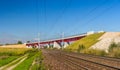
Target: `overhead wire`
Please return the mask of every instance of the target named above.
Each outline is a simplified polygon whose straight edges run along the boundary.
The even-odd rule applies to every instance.
[[[50,27],[51,28],[51,33],[52,33],[52,31],[54,31],[55,26],[58,24],[58,21],[61,19],[68,7],[71,4],[71,0],[66,0],[66,2],[68,2],[68,4],[67,5],[65,5],[65,7],[63,9],[62,13],[58,16],[58,18],[53,22],[54,24]],[[101,5],[99,5],[91,10],[91,11],[86,14],[86,16],[83,17],[86,17],[89,16],[92,12],[95,11],[95,10],[106,3],[107,0],[105,0]],[[44,23],[46,24],[47,23],[47,15],[46,15],[46,0],[44,0]],[[39,7],[38,7],[38,4],[39,3],[38,0],[37,0],[37,4],[36,4],[37,6],[36,7],[37,7],[37,13],[38,15],[37,15],[37,18],[38,18],[37,23],[38,23],[38,29],[39,29]],[[68,1],[69,1],[69,2]],[[73,26],[72,27],[73,27]]]
[[[50,27],[51,31],[51,34],[53,32],[56,26],[60,20],[60,18],[61,20],[63,16],[71,4],[71,1],[73,0],[65,0],[65,4],[66,3],[61,13],[61,14],[58,15],[58,16],[53,23],[54,24],[50,24],[53,26]]]
[[[44,19],[46,15],[45,16],[46,12],[44,15],[43,14],[46,9],[44,8],[45,6],[46,1],[45,3],[46,0],[35,0],[36,13],[36,29],[37,33],[35,34],[38,34],[34,37],[37,37],[38,39],[38,35],[39,33],[41,37],[42,33],[41,35],[40,30],[41,32],[40,28],[42,23],[40,23],[40,15],[42,19],[42,14],[44,17]],[[43,23],[45,23],[45,19],[44,20],[43,18]],[[41,7],[40,8],[40,6],[41,6]]]
[[[37,34],[39,31],[39,0],[36,0],[36,20],[37,30]]]
[[[35,34],[38,34],[39,32],[39,18],[40,18],[39,14],[40,16],[39,11],[39,0],[35,0],[35,17],[36,21],[35,19],[36,23],[35,21],[36,29],[36,33]],[[35,42],[36,40],[37,37],[38,39],[37,35],[35,35],[35,38],[30,40],[31,42]]]
[[[57,25],[59,20],[61,19],[69,5],[71,4],[71,1],[69,1],[68,5],[65,6],[62,12],[63,13],[59,15],[59,16],[54,23],[54,25],[52,25],[51,30],[55,31],[54,30],[55,26]],[[97,6],[91,10],[89,10],[91,11],[87,13],[84,17],[85,18],[88,16],[97,9],[106,3],[107,3],[107,0],[105,0],[103,3]],[[70,33],[66,33],[64,34],[68,34]],[[67,0],[65,1],[68,2]],[[73,25],[72,27],[74,27]],[[51,32],[52,34],[52,31]],[[77,34],[78,34],[78,33],[77,32]]]
[[[82,28],[87,25],[91,22],[92,22],[97,19],[97,18],[101,16],[110,10],[111,8],[116,7],[114,6],[118,4],[114,4],[109,7],[105,9],[99,14],[94,17],[86,22],[82,25],[81,24]],[[75,29],[71,31],[77,30],[80,28],[74,28]]]
[[[106,4],[107,0],[104,2],[100,5],[99,5],[91,10],[85,17],[89,16],[89,15],[100,7],[105,4]],[[113,8],[111,7],[109,8],[108,8],[100,14],[94,17],[85,23],[85,24],[89,24],[87,23],[91,22],[97,18],[97,17],[106,12],[106,10]],[[62,15],[60,15],[56,20],[56,22],[52,27],[53,30],[54,28],[57,24],[57,23],[63,15],[67,7],[66,5],[65,8],[63,10]],[[77,29],[75,27],[73,31]],[[45,11],[46,12],[46,7],[45,6]],[[46,16],[46,14],[47,13],[45,13],[45,18]],[[43,5],[46,6],[45,4]],[[43,2],[45,3],[47,2]],[[73,26],[72,25],[72,27],[73,27]]]
[[[47,4],[46,6],[47,1],[45,0],[44,1],[44,24],[47,24]]]
[[[56,18],[54,22],[52,22],[53,24],[52,23],[50,27],[49,27],[51,31],[51,34],[54,30],[54,29],[58,23],[58,21],[62,18],[64,14],[67,10],[67,9],[71,2],[71,0],[65,0],[65,4],[66,3],[61,13],[62,14],[59,14],[57,18]],[[44,0],[44,24],[47,24],[47,12],[46,7],[47,9],[46,4],[46,0]],[[53,36],[57,38],[57,36],[61,35],[59,34],[52,34]],[[48,36],[43,36],[46,37]]]
[[[102,6],[106,4],[108,1],[109,0],[105,0],[103,3],[98,5],[92,9],[86,14],[82,16],[82,19],[78,19],[80,20],[75,23],[77,24],[72,25],[72,28],[75,28],[71,31],[70,31],[66,33],[74,32],[75,29],[76,31],[75,27],[78,26],[78,22],[81,21],[91,15],[91,13],[92,13]]]

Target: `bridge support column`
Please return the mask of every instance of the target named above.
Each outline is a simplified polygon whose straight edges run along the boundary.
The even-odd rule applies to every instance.
[[[33,47],[30,45],[26,47],[31,48]]]
[[[68,42],[64,42],[64,44],[63,48],[65,48],[70,45],[69,44]]]
[[[40,45],[36,45],[35,48],[38,48],[39,46]]]
[[[48,44],[45,45],[47,46],[45,47],[50,48],[50,45]]]
[[[26,48],[29,48],[28,44],[27,46],[26,44]]]
[[[60,48],[62,47],[56,42],[53,43],[53,48],[61,49]]]

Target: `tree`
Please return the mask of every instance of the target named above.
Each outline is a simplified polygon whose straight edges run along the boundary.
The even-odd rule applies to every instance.
[[[7,45],[11,45],[8,43],[4,44]]]
[[[27,43],[30,43],[30,41],[27,41]]]
[[[17,44],[22,44],[22,41],[18,41]]]

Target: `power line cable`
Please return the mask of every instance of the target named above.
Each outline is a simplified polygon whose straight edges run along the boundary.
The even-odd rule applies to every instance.
[[[61,14],[59,14],[55,21],[53,22],[53,25],[51,24],[52,26],[50,27],[51,29],[50,29],[52,34],[52,31],[54,31],[54,29],[60,19],[62,18],[63,15],[66,11],[71,2],[71,0],[65,0],[65,3],[67,3],[63,9],[63,11],[61,12]],[[46,13],[46,0],[44,0],[44,13],[45,15],[44,15],[44,19],[45,19],[44,23],[47,24],[47,13]],[[58,34],[54,34],[53,37],[59,38],[58,37],[56,37],[58,35],[59,36],[60,34],[59,35]],[[56,35],[56,36],[55,36]]]
[[[36,34],[38,34],[40,32],[40,27],[42,26],[40,25],[41,23],[40,23],[40,15],[42,16],[43,15],[43,23],[46,24],[46,0],[36,0],[35,3],[36,4],[36,25],[38,26],[36,28],[37,29],[37,33]],[[41,5],[41,11],[39,6]],[[40,4],[39,3],[40,3]],[[43,14],[44,14],[44,15]]]
[[[53,25],[51,24],[53,26],[49,27],[51,28],[51,34],[54,30],[54,29],[58,23],[61,18],[62,18],[64,14],[67,10],[70,5],[72,0],[65,0],[65,3],[68,3],[66,4],[65,5],[62,12],[60,13],[62,14],[59,14],[55,21],[54,20]]]
[[[88,16],[98,8],[108,2],[106,1],[108,0],[105,0],[103,3],[97,6],[91,10],[90,9],[90,13],[89,11],[84,17],[83,15],[84,18]],[[55,25],[54,23],[53,30],[54,28],[55,27],[57,23]],[[58,22],[60,19],[57,20],[57,21]],[[65,10],[63,13],[64,15]],[[61,17],[63,16],[62,14]],[[73,25],[72,27],[74,27]],[[70,2],[71,4],[71,1]],[[81,20],[82,20],[82,19],[81,18]]]
[[[103,15],[107,12],[114,7],[116,6],[114,5],[115,6],[111,6],[107,8],[99,14],[93,18],[91,19],[87,22],[84,24],[87,24],[93,21],[99,17]]]
[[[107,12],[112,8],[116,6],[114,4],[104,10],[99,14],[94,17],[86,22],[82,25],[80,26],[84,27],[84,24],[87,25],[91,22],[93,21]],[[79,29],[77,28],[73,29],[75,30],[71,30],[73,31]],[[116,5],[117,5],[117,4],[116,3]]]
[[[82,20],[86,18],[92,14],[90,13],[92,13],[102,6],[106,4],[108,1],[109,0],[105,0],[102,4],[98,5],[94,8],[89,11],[86,15],[84,15],[82,19],[79,19],[79,21]],[[75,24],[71,26],[73,27],[71,28],[74,28],[79,25],[76,24],[75,26]],[[75,28],[74,30],[72,30],[74,33]],[[76,22],[77,24],[78,22],[78,21]],[[69,33],[68,31],[67,33]],[[71,31],[70,30],[70,32],[71,32]]]
[[[47,1],[45,0],[44,1],[44,24],[47,24],[47,7],[46,9],[47,6],[46,5]]]
[[[62,15],[59,15],[55,22],[56,22],[51,28],[53,29],[51,29],[52,31],[57,24],[60,19],[61,19],[69,5],[71,4],[71,0],[69,0],[69,1],[70,2],[66,5],[65,6],[63,9],[63,10],[61,14]],[[37,30],[38,30],[37,32],[39,32],[39,5],[39,0],[36,0],[36,22],[38,26]],[[46,25],[47,21],[46,8],[46,0],[44,0],[44,22]],[[98,6],[96,7],[89,12],[87,16],[92,12],[98,8],[100,6]],[[68,1],[68,0],[65,1],[68,2]],[[106,2],[106,1],[105,0],[105,2]],[[41,8],[41,10],[42,10],[42,9]],[[41,14],[42,16],[42,13]]]
[[[38,5],[39,1],[37,0],[36,0],[36,21],[37,27],[37,31],[38,33],[39,25],[39,9],[38,7],[39,3]]]

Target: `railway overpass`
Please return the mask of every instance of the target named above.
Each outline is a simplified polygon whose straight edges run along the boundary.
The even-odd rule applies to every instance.
[[[75,41],[76,41],[86,36],[88,34],[79,34],[81,35],[77,35],[63,38],[56,39],[43,41],[30,43],[27,43],[26,46],[30,48],[33,47],[39,48],[40,46],[40,48],[45,46],[49,48],[50,47],[52,46],[54,48],[59,48],[57,49],[61,48],[65,48],[66,47]]]

